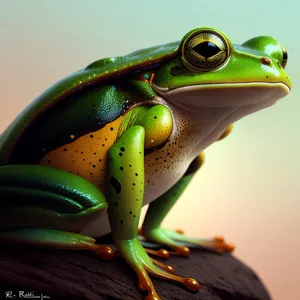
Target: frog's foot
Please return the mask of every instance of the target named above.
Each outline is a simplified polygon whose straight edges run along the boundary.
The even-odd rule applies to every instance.
[[[78,233],[74,233],[60,230],[45,228],[37,228],[32,227],[28,228],[10,229],[0,231],[0,244],[20,245],[24,246],[24,245],[36,247],[49,248],[61,249],[74,250],[87,250],[92,251],[105,260],[109,260],[113,258],[115,253],[111,248],[105,245],[95,243],[95,239]]]
[[[173,231],[159,227],[155,229],[147,231],[143,230],[143,236],[148,240],[166,246],[175,251],[168,254],[174,255],[189,256],[190,252],[190,248],[183,244],[188,244],[192,246],[199,246],[219,253],[228,252],[232,253],[234,249],[234,245],[230,243],[226,243],[223,237],[217,236],[211,240],[207,240],[192,238],[185,236],[182,230]]]
[[[176,241],[188,243],[194,245],[203,247],[212,250],[219,252],[217,253],[229,252],[229,253],[233,252],[235,248],[234,244],[225,242],[225,240],[223,236],[215,236],[212,240],[208,240],[192,238],[185,236],[183,230],[181,229],[176,230],[176,232],[166,229],[162,229],[165,233],[167,235],[171,238]]]
[[[126,261],[133,269],[136,273],[138,278],[138,285],[139,289],[143,291],[147,291],[148,295],[146,296],[145,300],[158,300],[160,299],[156,292],[152,282],[148,275],[150,275],[176,282],[184,286],[192,291],[198,291],[200,287],[198,283],[195,279],[191,278],[185,278],[174,275],[174,271],[172,267],[163,264],[157,261],[150,258],[142,246],[138,238],[128,240],[120,239],[115,238],[115,244],[120,252],[122,256]],[[154,264],[155,264],[161,268],[156,267]],[[166,270],[167,272],[163,271],[162,269]]]

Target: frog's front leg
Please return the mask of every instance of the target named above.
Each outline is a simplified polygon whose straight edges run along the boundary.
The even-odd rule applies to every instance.
[[[113,236],[115,244],[123,257],[136,273],[138,277],[139,288],[144,291],[148,292],[147,300],[159,299],[159,298],[149,277],[148,274],[180,283],[193,291],[197,291],[199,288],[197,281],[191,278],[182,278],[166,272],[152,264],[156,262],[159,266],[164,268],[164,265],[155,261],[150,258],[142,246],[137,236],[138,230],[138,225],[142,206],[144,191],[144,145],[145,131],[142,126],[133,126],[125,131],[117,141],[110,149],[108,158],[109,170],[108,182],[109,184],[108,207],[108,212]]]
[[[104,259],[109,259],[113,257],[113,252],[108,246],[96,244],[94,239],[79,233],[86,225],[101,215],[102,212],[107,209],[107,204],[104,195],[91,183],[80,177],[64,171],[46,166],[38,165],[9,165],[0,167],[0,244],[25,245],[37,247],[77,250],[91,250]]]
[[[185,256],[190,255],[190,249],[186,246],[183,245],[184,243],[197,245],[221,252],[232,252],[235,247],[231,244],[227,244],[222,237],[216,237],[212,240],[204,240],[186,237],[182,232],[175,232],[161,227],[160,225],[164,218],[179,198],[190,182],[195,173],[202,165],[204,161],[204,153],[202,152],[192,163],[184,176],[168,191],[160,197],[150,204],[145,218],[141,232],[148,240],[161,244],[175,250],[174,254]]]

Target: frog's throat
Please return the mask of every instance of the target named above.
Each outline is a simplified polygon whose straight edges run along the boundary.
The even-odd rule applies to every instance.
[[[279,99],[285,97],[290,91],[290,87],[281,82],[272,83],[258,82],[251,82],[249,83],[225,83],[211,84],[195,85],[171,89],[159,87],[152,82],[152,85],[156,92],[166,100],[178,106],[191,107],[195,108],[200,107],[232,107],[253,105],[266,102],[273,104]]]

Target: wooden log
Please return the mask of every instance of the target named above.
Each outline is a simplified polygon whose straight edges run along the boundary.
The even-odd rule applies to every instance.
[[[0,299],[24,299],[27,294],[27,300],[37,296],[41,299],[65,299],[111,300],[144,299],[144,294],[137,289],[137,280],[135,274],[121,258],[115,258],[111,261],[103,261],[92,253],[81,251],[55,250],[5,246],[1,246],[0,255]],[[177,275],[196,278],[201,285],[200,292],[193,293],[178,285],[164,280],[152,277],[154,285],[162,300],[246,300],[270,300],[268,293],[256,274],[248,267],[233,256],[229,254],[220,255],[197,249],[193,249],[190,258],[178,257],[174,256],[162,261],[173,266]],[[7,298],[7,295],[14,296],[14,298]]]

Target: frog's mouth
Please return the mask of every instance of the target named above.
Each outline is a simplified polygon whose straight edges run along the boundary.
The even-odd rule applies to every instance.
[[[212,84],[194,85],[172,89],[160,87],[156,85],[152,81],[152,86],[155,91],[166,100],[177,106],[190,111],[194,111],[200,108],[207,107],[236,107],[249,106],[253,105],[258,106],[261,104],[261,108],[273,105],[276,101],[285,96],[289,93],[290,89],[286,84],[280,82],[274,83],[255,82],[247,83],[226,83]]]

